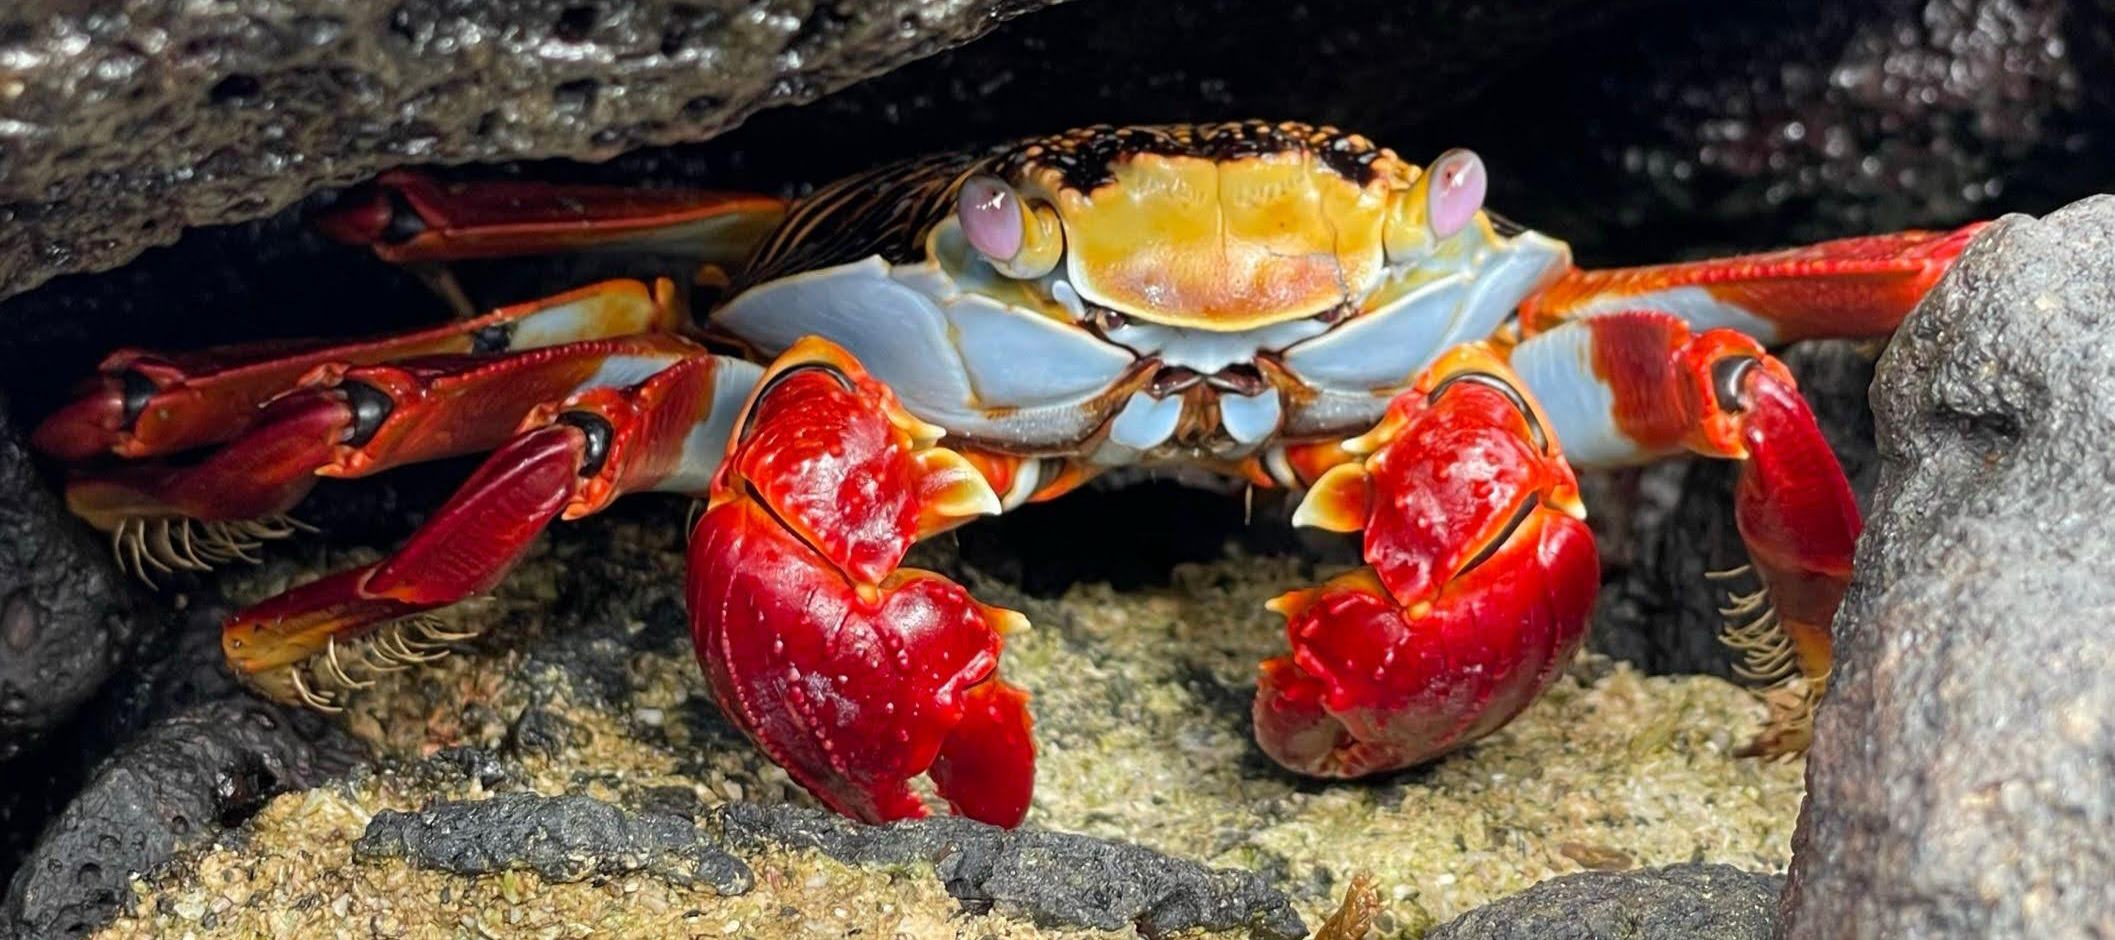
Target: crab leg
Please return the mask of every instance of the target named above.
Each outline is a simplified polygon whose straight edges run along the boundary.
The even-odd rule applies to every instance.
[[[1376,429],[1341,446],[1348,458],[1325,471],[1300,505],[1294,522],[1344,532],[1363,530],[1365,568],[1275,599],[1271,608],[1286,616],[1291,654],[1264,662],[1254,712],[1257,741],[1268,754],[1289,769],[1316,776],[1354,777],[1418,764],[1494,731],[1538,697],[1578,650],[1598,583],[1598,559],[1580,507],[1576,482],[1543,415],[1495,353],[1477,344],[1451,350],[1395,400]]]
[[[505,355],[424,357],[375,366],[321,365],[301,380],[303,386],[267,404],[250,430],[200,461],[182,464],[155,461],[76,470],[66,484],[69,509],[96,527],[115,533],[121,564],[146,577],[146,567],[202,570],[214,562],[244,556],[263,539],[287,535],[300,526],[286,515],[309,493],[317,476],[358,477],[399,466],[490,450],[507,441],[531,407],[587,389],[626,385],[698,352],[698,346],[670,334],[647,334],[610,340],[596,340]],[[201,533],[208,550],[186,547]]]
[[[1765,592],[1736,599],[1728,613],[1748,621],[1729,630],[1728,641],[1750,653],[1744,671],[1767,680],[1802,674],[1815,694],[1831,668],[1830,624],[1847,586],[1861,521],[1851,489],[1787,369],[1750,338],[1727,328],[1694,334],[1678,317],[1660,312],[1630,311],[1576,321],[1530,339],[1513,351],[1512,364],[1551,417],[1553,428],[1578,466],[1611,466],[1637,463],[1684,451],[1742,461],[1736,489],[1736,522]],[[1752,749],[1771,755],[1804,749],[1804,707],[1781,713]]]
[[[785,201],[757,194],[685,190],[628,188],[497,181],[446,184],[416,172],[397,171],[384,174],[317,223],[326,234],[340,241],[370,246],[382,259],[403,264],[587,250],[611,250],[676,254],[720,265],[736,263],[784,215]]]
[[[616,280],[527,303],[498,309],[484,316],[417,331],[340,343],[269,343],[171,355],[136,349],[121,350],[106,358],[87,392],[45,420],[31,436],[38,450],[62,460],[83,460],[104,452],[134,458],[169,454],[235,439],[258,418],[260,406],[290,388],[311,371],[327,365],[366,365],[417,356],[520,351],[584,340],[681,329],[685,318],[675,301],[674,285],[663,280],[650,289],[638,281]]]
[[[1025,694],[997,678],[1001,635],[1026,623],[1020,615],[983,605],[943,575],[898,566],[914,539],[1002,507],[990,481],[961,454],[934,445],[941,431],[910,416],[848,353],[824,340],[797,342],[770,368],[746,412],[735,447],[690,538],[689,602],[698,654],[724,713],[797,781],[836,810],[870,822],[926,815],[927,809],[906,782],[924,772],[957,813],[1007,827],[1021,822],[1033,785],[1033,749]]]
[[[1771,346],[1807,339],[1883,337],[1889,335],[1947,269],[1985,223],[1976,223],[1947,232],[1914,231],[1837,240],[1775,252],[1644,267],[1572,271],[1520,305],[1520,323],[1527,336],[1546,331],[1568,320],[1622,310],[1653,309],[1677,315],[1695,329],[1732,328]]]
[[[597,513],[621,494],[646,491],[702,493],[721,459],[732,421],[759,370],[746,362],[715,357],[695,348],[624,388],[602,385],[532,408],[518,429],[404,545],[382,561],[325,577],[244,609],[224,626],[223,647],[233,665],[250,683],[283,700],[330,706],[335,686],[358,686],[361,678],[340,662],[339,650],[367,643],[360,658],[371,667],[396,666],[436,650],[430,627],[413,618],[487,590],[497,584],[551,520]]]

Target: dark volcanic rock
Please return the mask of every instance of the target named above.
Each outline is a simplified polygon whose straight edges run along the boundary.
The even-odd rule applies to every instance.
[[[1689,864],[1624,872],[1586,872],[1549,880],[1521,893],[1470,912],[1426,934],[1428,940],[1730,940],[1767,940],[1771,935],[1782,878],[1721,865]]]
[[[53,726],[69,717],[134,651],[145,625],[133,603],[133,588],[120,577],[103,550],[72,519],[34,471],[24,442],[0,419],[0,764],[14,757]]]
[[[1882,361],[1874,392],[1883,470],[1855,579],[1836,625],[1838,666],[1818,716],[1805,805],[1785,908],[1790,938],[1871,938],[1915,936],[2104,936],[2115,932],[2115,682],[2115,578],[2115,463],[2108,446],[2115,437],[2115,347],[2107,335],[2115,300],[2115,198],[2102,195],[2035,221],[2011,216],[1976,243],[1907,325]]]
[[[151,728],[112,759],[54,822],[16,875],[0,908],[0,925],[30,938],[82,934],[104,923],[120,906],[130,874],[148,870],[182,848],[199,843],[244,820],[273,794],[311,786],[349,765],[356,747],[339,732],[312,714],[296,713],[247,698],[203,705]]]
[[[677,884],[708,883],[722,894],[743,894],[754,882],[749,866],[706,839],[691,821],[675,815],[629,813],[611,804],[581,794],[551,797],[524,793],[499,795],[486,800],[438,803],[414,813],[384,812],[376,815],[355,847],[357,858],[403,857],[415,865],[463,875],[480,875],[506,870],[532,870],[548,881],[568,882],[645,870]]]
[[[1256,873],[1206,867],[1131,844],[1109,842],[1077,834],[1028,829],[1008,831],[956,816],[866,827],[836,815],[799,807],[732,804],[722,810],[719,817],[730,843],[816,850],[847,863],[894,865],[929,862],[950,893],[972,908],[1028,918],[1039,924],[1118,930],[1134,927],[1147,937],[1191,929],[1225,931],[1244,927],[1257,937],[1294,938],[1306,935],[1306,928],[1285,897]]]
[[[798,0],[533,0],[513,4],[436,0],[359,4],[274,0],[207,12],[174,0],[129,4],[120,11],[61,0],[22,0],[0,12],[0,60],[10,64],[0,83],[0,217],[13,230],[0,243],[0,296],[66,271],[110,267],[190,226],[265,216],[321,185],[348,183],[391,166],[562,155],[593,160],[651,144],[708,138],[766,105],[796,103],[980,34],[1005,18],[1044,5],[1040,0],[947,0],[827,4]]]

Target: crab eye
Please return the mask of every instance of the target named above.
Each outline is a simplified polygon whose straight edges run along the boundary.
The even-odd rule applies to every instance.
[[[960,188],[957,203],[957,215],[963,234],[973,248],[996,264],[1004,264],[1019,254],[1024,238],[1024,219],[1017,194],[1005,182],[989,176],[976,176],[966,181]]]
[[[1040,278],[1053,271],[1064,251],[1063,227],[1056,211],[1047,202],[1026,202],[1014,188],[995,177],[980,175],[966,180],[958,190],[956,215],[964,240],[995,269],[1009,278],[1028,280]]]
[[[1435,236],[1441,239],[1450,237],[1466,227],[1481,207],[1486,194],[1487,178],[1484,165],[1476,154],[1466,149],[1448,150],[1434,161],[1429,171],[1432,177],[1427,193],[1427,218]]]

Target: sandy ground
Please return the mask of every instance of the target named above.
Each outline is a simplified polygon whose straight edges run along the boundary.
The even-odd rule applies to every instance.
[[[968,585],[986,600],[1024,610],[1036,628],[1010,640],[1002,670],[1032,693],[1041,755],[1031,825],[1128,840],[1211,865],[1258,869],[1285,891],[1313,927],[1337,904],[1352,873],[1373,872],[1384,902],[1378,933],[1411,937],[1466,910],[1557,874],[1705,860],[1771,871],[1783,869],[1802,791],[1803,765],[1733,759],[1731,751],[1755,732],[1762,712],[1750,694],[1714,678],[1649,678],[1604,660],[1585,660],[1506,730],[1435,766],[1355,784],[1304,781],[1277,770],[1248,739],[1255,663],[1280,649],[1283,623],[1261,606],[1274,593],[1328,573],[1294,558],[1231,557],[1178,570],[1170,588],[1125,592],[1088,584],[1054,600],[1031,599],[972,575]],[[490,628],[468,651],[416,671],[395,674],[353,700],[342,721],[402,768],[448,747],[467,745],[497,753],[512,786],[552,795],[577,791],[633,806],[679,793],[696,802],[812,801],[718,717],[690,652],[680,613],[681,536],[670,527],[617,518],[553,538],[489,601],[456,616]],[[585,936],[590,934],[772,936],[1011,936],[1074,935],[995,917],[964,917],[930,872],[858,870],[806,853],[753,856],[759,888],[735,899],[638,875],[599,883],[547,884],[528,872],[472,879],[352,858],[350,847],[374,811],[479,795],[480,783],[390,770],[275,800],[240,831],[137,884],[138,903],[103,936]],[[531,708],[562,720],[564,745],[541,750],[514,746],[508,730]],[[257,596],[307,575],[285,562],[234,579],[233,594]]]

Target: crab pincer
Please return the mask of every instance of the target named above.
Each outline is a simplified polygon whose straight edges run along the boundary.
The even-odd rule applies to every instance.
[[[789,349],[759,383],[691,539],[688,594],[697,651],[715,695],[730,718],[805,787],[838,811],[870,822],[924,816],[927,810],[907,781],[925,772],[955,812],[1002,826],[1016,826],[1025,816],[1032,788],[1034,751],[1025,694],[997,677],[1003,634],[1026,625],[1020,614],[979,604],[960,586],[936,573],[898,567],[915,539],[1001,507],[986,478],[957,452],[933,445],[941,432],[911,416],[843,350],[824,340],[804,340]]]
[[[1473,345],[1450,352],[1396,400],[1376,429],[1343,445],[1357,459],[1337,465],[1316,481],[1294,521],[1342,532],[1361,531],[1367,566],[1272,601],[1272,609],[1286,616],[1291,654],[1264,662],[1254,713],[1257,740],[1267,753],[1289,769],[1318,777],[1356,777],[1418,764],[1494,732],[1539,696],[1580,647],[1598,582],[1598,560],[1581,512],[1576,482],[1543,418],[1499,358]]]

